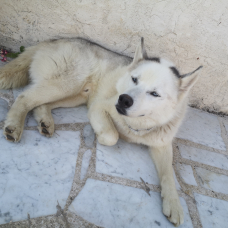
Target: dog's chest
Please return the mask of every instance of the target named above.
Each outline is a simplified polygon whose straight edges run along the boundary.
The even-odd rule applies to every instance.
[[[151,138],[151,134],[150,133],[141,131],[137,132],[132,131],[124,122],[118,119],[114,118],[113,117],[113,122],[119,134],[120,138],[128,142],[134,143],[141,144],[149,146],[151,140],[148,140]]]

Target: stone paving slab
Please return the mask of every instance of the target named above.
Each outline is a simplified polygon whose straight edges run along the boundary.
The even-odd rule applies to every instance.
[[[91,125],[89,124],[85,126],[83,130],[83,134],[85,145],[90,148],[94,147],[93,146],[94,141],[95,137],[95,135]]]
[[[198,176],[200,180],[200,184],[205,188],[218,192],[225,193],[223,194],[228,194],[228,176],[212,172],[202,168],[198,167],[197,166],[196,171]]]
[[[2,120],[3,122],[7,114],[8,110],[8,102],[3,99],[0,98],[0,123]]]
[[[42,137],[38,132],[30,131],[26,130],[24,133],[20,142],[16,144],[6,141],[0,130],[0,146],[1,144],[0,155],[1,159],[0,164],[0,210],[1,214],[0,219],[0,224],[7,223],[11,221],[16,221],[26,219],[29,212],[31,218],[48,215],[50,215],[56,212],[57,200],[61,206],[64,207],[70,191],[74,176],[76,162],[78,151],[80,144],[80,136],[79,132],[62,131],[58,131],[56,135],[50,139]]]
[[[198,208],[202,224],[204,228],[226,228],[228,223],[228,202],[226,201],[221,200],[202,195],[195,193],[194,193],[196,201],[197,201],[197,208]]]
[[[217,152],[212,152],[205,150],[184,145],[180,144],[178,144],[181,154],[182,157],[189,160],[201,163],[212,166],[222,169],[228,170],[228,156],[223,154],[215,153]]]
[[[96,169],[97,173],[102,173],[110,175],[138,181],[141,181],[141,177],[146,183],[152,184],[159,185],[159,180],[155,166],[149,154],[148,148],[142,145],[130,144],[120,139],[115,146],[110,147],[104,146],[98,143],[97,146]],[[181,188],[177,180],[175,173],[174,172],[174,177],[176,186],[178,190]]]
[[[111,228],[122,227],[128,228],[163,227],[174,227],[165,217],[162,213],[162,203],[160,194],[156,192],[150,192],[151,196],[141,189],[134,188],[111,183],[90,179],[88,179],[83,189],[73,202],[69,208],[70,211],[79,215],[86,220],[99,226]],[[179,227],[193,228],[186,203],[182,197],[181,199],[181,203],[184,209],[185,217],[185,224]]]
[[[228,118],[225,118],[223,122],[226,130],[226,134],[228,135]]]
[[[197,186],[196,180],[195,180],[192,168],[190,165],[180,164],[178,164],[177,167],[177,169],[180,174],[180,175],[185,183],[190,185],[194,185]]]
[[[181,126],[177,134],[177,137],[182,139],[186,139],[190,141],[204,145],[210,147],[222,150],[226,150],[226,147],[221,135],[221,131],[219,122],[217,116],[203,111],[192,108],[189,108],[186,115],[182,125]]]
[[[120,139],[115,146],[110,147],[104,146],[98,143],[97,148],[96,171],[100,173],[104,173],[109,175],[116,176],[133,180],[140,181],[140,176],[146,182],[152,184],[159,185],[159,180],[155,166],[148,152],[147,147],[139,145],[131,144],[127,143]]]

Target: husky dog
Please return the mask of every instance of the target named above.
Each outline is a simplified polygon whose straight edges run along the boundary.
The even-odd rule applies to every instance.
[[[16,59],[0,69],[0,88],[6,89],[24,86],[30,84],[28,88],[15,101],[7,115],[4,127],[4,134],[7,140],[18,143],[22,135],[25,117],[29,111],[33,109],[34,116],[38,124],[38,130],[43,136],[51,137],[54,132],[54,122],[52,117],[51,110],[60,107],[73,107],[84,104],[88,106],[88,115],[92,126],[97,136],[98,142],[104,145],[111,146],[117,143],[119,137],[129,142],[147,145],[157,169],[161,186],[161,195],[163,199],[163,212],[174,225],[178,226],[184,222],[183,210],[175,186],[172,164],[172,141],[184,116],[187,105],[187,95],[197,79],[197,71],[200,67],[190,73],[182,75],[171,62],[160,58],[149,58],[144,48],[143,38],[137,48],[133,59],[129,57],[121,55],[82,38],[63,39],[44,42],[29,48]]]

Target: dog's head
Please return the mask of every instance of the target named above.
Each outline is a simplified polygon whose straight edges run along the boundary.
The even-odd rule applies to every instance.
[[[202,67],[200,67],[190,73],[184,75],[180,75],[179,72],[173,64],[166,60],[158,58],[148,58],[144,48],[143,37],[141,40],[141,44],[137,47],[133,61],[129,67],[127,73],[122,77],[119,80],[116,87],[118,92],[119,97],[116,104],[116,108],[119,113],[128,117],[151,117],[158,123],[162,123],[173,116],[177,107],[180,103],[187,95],[189,91],[196,81],[197,77],[196,71]]]

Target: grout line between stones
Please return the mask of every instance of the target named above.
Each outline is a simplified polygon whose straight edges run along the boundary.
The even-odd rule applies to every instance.
[[[216,167],[204,164],[186,159],[185,159],[181,157],[179,149],[177,145],[175,147],[175,153],[178,158],[178,163],[186,164],[191,166],[192,167],[194,176],[198,186],[191,185],[185,184],[188,188],[189,189],[193,192],[197,191],[197,193],[205,195],[211,197],[226,200],[224,201],[228,201],[228,195],[226,194],[220,193],[216,193],[212,190],[207,189],[201,186],[200,180],[195,169],[197,167],[199,167],[205,169],[214,173],[216,173],[228,176],[228,170],[221,169]]]
[[[227,155],[227,151],[225,151],[217,149],[210,147],[208,147],[204,145],[193,142],[185,139],[175,138],[174,141],[184,145],[189,146],[195,148],[206,150],[212,152],[214,152],[222,154]]]
[[[187,195],[184,195],[183,197],[185,200],[188,207],[189,212],[192,222],[194,228],[202,228],[202,224],[200,218],[200,217],[196,203],[196,200],[193,198]]]
[[[174,144],[176,148],[175,149],[176,155],[173,155],[178,157],[178,158],[177,162],[192,166],[193,167],[200,167],[206,169],[210,171],[215,172],[219,174],[227,175],[228,177],[228,170],[223,169],[213,166],[202,163],[200,163],[196,161],[190,160],[182,157],[178,147],[177,142],[180,140],[175,140]]]

